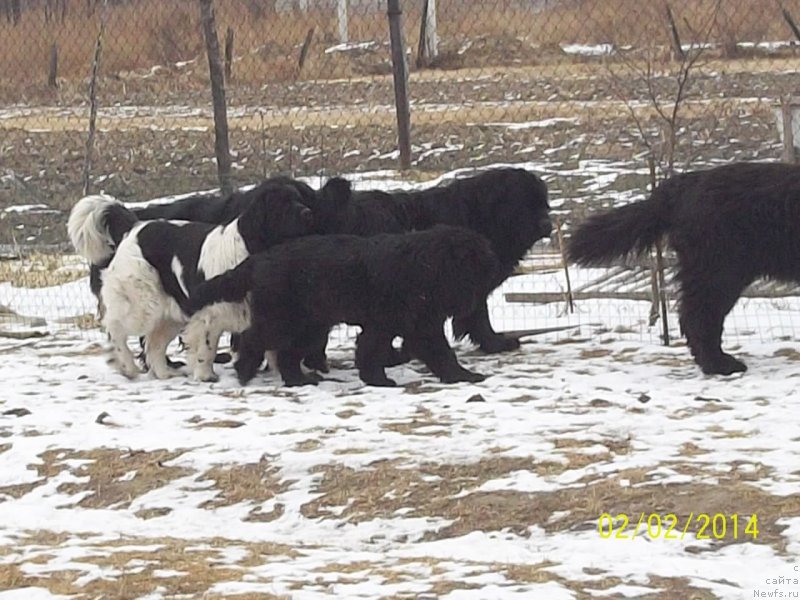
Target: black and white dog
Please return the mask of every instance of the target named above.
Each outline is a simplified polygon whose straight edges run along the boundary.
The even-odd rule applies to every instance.
[[[245,190],[237,190],[225,197],[212,193],[197,194],[170,202],[158,203],[149,203],[144,206],[129,207],[139,221],[164,219],[169,220],[193,221],[217,225],[225,225],[237,218],[255,201],[263,197],[263,190],[277,184],[284,184],[295,188],[302,198],[302,202],[313,210],[318,206],[339,206],[348,202],[350,191],[342,186],[342,179],[334,178],[318,191],[300,181],[284,175],[278,175],[267,179],[257,185]],[[99,300],[102,283],[101,273],[113,256],[111,253],[104,262],[90,265],[90,284],[92,292]]]
[[[102,322],[112,341],[118,369],[126,376],[133,378],[139,371],[127,343],[128,336],[144,336],[147,366],[158,379],[175,375],[166,362],[166,347],[183,328],[192,375],[200,381],[216,380],[212,367],[219,337],[224,330],[240,330],[249,319],[249,311],[245,303],[221,304],[199,313],[189,323],[187,299],[193,288],[201,282],[236,266],[251,254],[262,251],[285,240],[310,233],[313,227],[313,216],[295,186],[280,182],[259,185],[259,194],[241,214],[228,224],[219,225],[181,221],[138,221],[136,215],[113,198],[101,195],[82,198],[72,210],[68,224],[69,236],[77,251],[95,265],[108,265],[102,273],[100,297],[105,309]],[[333,179],[329,184],[349,194],[349,182]]]

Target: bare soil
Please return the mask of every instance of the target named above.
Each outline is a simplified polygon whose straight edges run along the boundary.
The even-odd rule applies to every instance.
[[[413,169],[409,176],[424,180],[456,168],[534,161],[553,165],[548,177],[554,199],[564,198],[563,217],[568,222],[583,181],[578,166],[586,159],[607,159],[643,168],[645,148],[628,110],[634,106],[653,140],[658,140],[658,120],[648,103],[646,88],[629,76],[624,99],[615,89],[608,71],[599,60],[574,63],[420,71],[411,77]],[[378,75],[342,79],[230,85],[228,95],[235,184],[244,185],[275,173],[324,176],[397,167],[393,90],[390,76]],[[101,80],[100,112],[93,165],[92,190],[104,190],[128,202],[216,187],[212,117],[206,91],[197,85],[192,64],[179,72],[168,70]],[[0,117],[2,172],[0,176],[0,210],[16,205],[44,204],[46,211],[0,212],[0,245],[65,245],[65,214],[81,194],[88,109],[80,98],[79,88],[65,85],[57,95],[37,101]],[[798,59],[784,57],[709,62],[696,74],[685,107],[679,159],[699,164],[715,160],[770,159],[780,156],[772,107],[773,100],[799,87]],[[602,205],[610,191],[644,189],[646,177],[618,181],[618,188],[591,192],[592,204]],[[560,119],[545,127],[514,128],[502,125],[546,119]],[[667,64],[658,86],[669,99],[672,82]]]

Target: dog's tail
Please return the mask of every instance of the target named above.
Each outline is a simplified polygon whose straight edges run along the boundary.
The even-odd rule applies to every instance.
[[[632,203],[589,218],[577,227],[567,244],[567,255],[570,260],[584,266],[599,266],[632,253],[641,254],[650,249],[669,231],[671,224],[671,203],[670,192],[671,184],[669,180],[659,185],[647,200]]]
[[[80,199],[71,210],[67,225],[69,237],[77,252],[93,264],[99,265],[107,263],[112,256],[116,247],[122,239],[138,221],[136,215],[111,196],[101,194],[86,196]]]
[[[227,271],[200,284],[193,290],[189,299],[189,313],[193,314],[206,306],[220,302],[243,302],[253,287],[253,258],[248,258],[233,269]]]

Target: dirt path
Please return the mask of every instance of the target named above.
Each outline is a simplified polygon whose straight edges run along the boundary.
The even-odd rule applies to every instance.
[[[541,119],[583,119],[601,115],[606,118],[626,115],[632,107],[642,116],[656,114],[651,105],[642,102],[628,103],[612,100],[570,102],[518,101],[499,103],[480,102],[467,104],[415,105],[412,109],[412,120],[418,125],[455,124],[488,124],[511,120],[519,127],[524,127],[526,121]],[[232,108],[227,119],[231,129],[252,130],[274,127],[301,127],[315,125],[330,127],[392,126],[396,121],[394,107],[386,105],[374,106],[333,106],[319,109],[307,108],[294,108],[283,110],[252,108]],[[172,110],[146,106],[130,107],[124,111],[109,109],[99,111],[97,125],[100,131],[128,131],[138,129],[178,130],[207,130],[213,128],[213,116],[209,110]],[[87,131],[88,118],[83,107],[52,108],[43,107],[27,109],[23,112],[0,117],[0,129],[19,129],[32,132]],[[765,108],[762,98],[737,98],[687,101],[683,113],[687,117],[739,107]]]

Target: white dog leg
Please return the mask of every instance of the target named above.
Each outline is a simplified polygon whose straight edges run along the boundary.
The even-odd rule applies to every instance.
[[[147,336],[145,340],[145,355],[150,372],[158,379],[166,379],[180,374],[179,372],[169,367],[166,358],[166,350],[170,342],[177,336],[180,331],[180,325],[170,321],[161,320]]]
[[[133,378],[142,373],[136,363],[135,358],[127,343],[127,331],[123,325],[118,320],[109,320],[105,325],[106,330],[111,340],[113,347],[113,357],[116,368],[125,376],[129,378]]]
[[[207,319],[201,315],[192,319],[183,331],[183,338],[187,348],[187,360],[194,380],[212,382],[218,381],[218,376],[214,373],[213,366],[222,331],[211,326]]]

